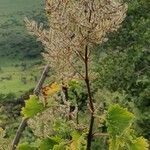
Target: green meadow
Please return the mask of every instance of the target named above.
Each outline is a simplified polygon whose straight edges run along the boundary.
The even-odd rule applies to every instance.
[[[31,36],[28,33],[25,27],[24,21],[24,17],[34,18],[37,22],[38,21],[42,19],[44,15],[43,7],[43,2],[40,0],[0,0],[0,94],[4,94],[15,93],[16,96],[20,96],[24,92],[29,90],[34,87],[34,86],[41,71],[40,67],[39,67],[42,62],[42,57],[41,59],[40,52],[42,51],[42,47],[40,43],[37,43],[35,39]]]

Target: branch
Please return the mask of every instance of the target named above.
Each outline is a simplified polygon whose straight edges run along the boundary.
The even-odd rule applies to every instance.
[[[38,96],[39,94],[43,84],[48,74],[49,70],[49,65],[46,65],[44,69],[40,79],[39,80],[39,81],[36,86],[34,90],[34,94]]]
[[[94,106],[92,97],[90,85],[89,81],[88,66],[88,46],[86,46],[85,53],[85,81],[87,88],[89,100],[89,105],[91,112],[91,118],[90,123],[89,130],[87,138],[87,150],[91,150],[91,146],[92,138],[94,136],[92,136],[94,121]]]
[[[25,129],[27,125],[27,122],[29,118],[24,118],[20,124],[17,131],[12,143],[12,145],[10,149],[11,150],[15,150],[19,142],[23,132]],[[39,80],[39,81],[36,86],[34,90],[34,94],[38,96],[42,87],[43,84],[46,78],[49,71],[49,65],[46,65],[44,69],[40,79]]]
[[[73,52],[75,52],[78,57],[79,55],[79,57],[82,61],[86,61],[85,60],[80,51],[73,50],[75,51]]]
[[[88,66],[89,68],[88,62],[89,64],[89,60],[88,47],[88,43],[85,48],[85,81],[87,88],[89,100],[89,104],[91,112],[90,124],[88,133],[87,138],[87,145],[86,150],[91,150],[92,139],[93,137],[93,133],[94,119],[95,119],[94,116],[94,106],[92,96],[90,84],[89,79],[89,70]],[[94,0],[91,0],[91,8],[89,5],[89,11],[90,9],[89,13],[89,17],[88,19],[89,23],[91,22],[93,7]],[[88,34],[87,38],[88,40],[89,36]],[[89,32],[90,34],[90,29]]]
[[[79,70],[77,70],[77,69],[69,60],[68,62],[73,69],[79,74],[82,79],[84,79],[84,76],[81,74]]]

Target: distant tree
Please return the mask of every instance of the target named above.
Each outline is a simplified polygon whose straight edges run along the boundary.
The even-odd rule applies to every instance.
[[[126,100],[123,101],[124,105],[136,114],[136,124],[137,132],[143,135],[150,140],[150,133],[148,124],[150,124],[150,108],[149,94],[150,84],[150,80],[149,69],[150,71],[149,62],[149,51],[150,31],[148,27],[150,23],[149,10],[149,4],[150,4],[148,0],[136,0],[134,1],[129,1],[128,5],[128,9],[127,16],[122,26],[117,34],[111,34],[109,38],[110,40],[106,43],[104,43],[95,50],[95,63],[94,63],[96,70],[98,73],[98,78],[94,82],[95,86],[101,88],[107,89],[108,91],[115,92],[119,92],[126,96]]]

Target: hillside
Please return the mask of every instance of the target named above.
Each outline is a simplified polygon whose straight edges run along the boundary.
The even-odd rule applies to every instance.
[[[40,43],[37,44],[35,39],[29,35],[28,34],[24,25],[24,21],[23,20],[25,16],[33,18],[36,20],[41,20],[41,17],[43,17],[43,9],[42,5],[43,5],[41,0],[12,0],[0,0],[0,94],[3,94],[14,93],[18,95],[22,94],[24,91],[28,90],[33,87],[37,79],[38,73],[39,75],[39,70],[37,66],[41,63],[41,60],[40,53],[42,49]]]

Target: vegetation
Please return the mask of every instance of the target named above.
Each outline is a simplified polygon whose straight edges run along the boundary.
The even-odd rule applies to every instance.
[[[24,21],[23,20],[25,16],[30,16],[34,18],[38,21],[39,20],[43,20],[44,22],[44,14],[42,6],[43,4],[44,3],[39,0],[25,0],[27,1],[21,0],[14,0],[12,4],[12,0],[0,0],[0,56],[0,93],[6,95],[4,94],[14,93],[17,97],[22,95],[23,92],[25,92],[30,89],[34,86],[38,77],[40,69],[39,68],[42,60],[40,56],[40,52],[41,52],[43,48],[42,48],[41,44],[36,42],[35,39],[28,35],[24,25]]]
[[[49,83],[44,87],[40,87],[33,95],[31,91],[25,94],[24,98],[29,100],[14,101],[7,106],[8,98],[15,99],[14,93],[18,93],[18,90],[10,86],[12,91],[8,96],[1,94],[1,103],[0,112],[2,112],[0,116],[0,149],[9,149],[17,128],[21,119],[19,115],[23,116],[23,120],[27,127],[23,133],[20,143],[16,143],[12,149],[25,150],[29,149],[38,150],[48,150],[52,149],[57,150],[61,149],[68,150],[94,150],[98,149],[111,150],[149,150],[148,142],[150,139],[149,124],[150,120],[149,89],[149,45],[150,35],[148,27],[150,21],[148,7],[149,9],[149,0],[141,0],[127,1],[128,5],[127,17],[125,19],[126,5],[120,1],[121,5],[115,0],[113,4],[106,1],[87,1],[83,4],[78,1],[60,1],[61,5],[57,4],[58,1],[52,0],[46,0],[46,9],[49,27],[43,18],[39,18],[35,21],[30,21],[31,16],[29,12],[30,19],[26,14],[29,19],[25,19],[26,25],[31,34],[37,37],[39,41],[43,44],[44,50],[42,50],[44,58],[50,67],[50,78],[48,77],[46,82]],[[41,66],[41,60],[38,56],[42,48],[40,42],[36,50],[37,54],[30,55],[28,50],[24,56],[19,54],[16,58],[24,58],[29,65],[23,65],[21,72],[25,71],[37,76],[36,80],[39,78],[35,70],[29,66],[40,60],[35,66]],[[26,85],[20,92],[21,93],[32,88],[34,84],[27,77],[21,76],[21,82]],[[4,85],[9,85],[9,81],[13,81],[16,76],[5,75],[5,70],[1,67],[2,75],[2,79],[6,81]],[[36,40],[28,36],[29,41]],[[31,42],[29,45],[30,48],[35,43]],[[15,82],[16,87],[19,86],[19,82]],[[39,25],[36,21],[45,23]],[[99,10],[99,5],[101,13],[96,14]],[[117,33],[111,32],[118,29]],[[106,37],[110,38],[106,43]],[[112,15],[108,22],[109,15]],[[23,128],[18,132],[22,133]],[[61,16],[56,14],[62,14]]]
[[[146,0],[136,0],[128,3],[128,13],[122,28],[120,30],[117,35],[111,35],[110,40],[102,46],[97,48],[100,50],[96,52],[96,56],[97,60],[95,64],[97,66],[97,70],[99,78],[95,83],[97,87],[102,88],[113,93],[117,91],[124,97],[119,100],[122,106],[128,107],[136,116],[136,126],[137,130],[140,134],[145,135],[149,140],[150,134],[148,124],[149,124],[150,118],[149,114],[150,112],[149,90],[150,86],[149,69],[149,46],[150,32],[148,28],[148,24],[150,23],[149,12],[148,13],[149,2]]]

